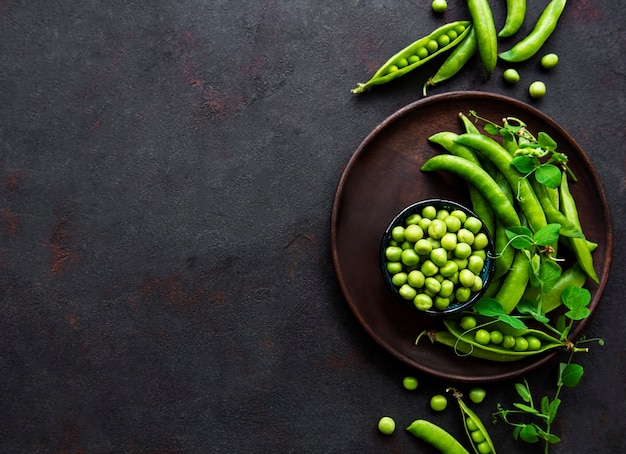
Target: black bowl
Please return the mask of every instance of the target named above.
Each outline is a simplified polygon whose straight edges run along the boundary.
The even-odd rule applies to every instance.
[[[469,208],[452,200],[440,199],[426,199],[407,206],[395,216],[386,229],[381,242],[380,253],[380,260],[383,277],[389,288],[399,301],[416,311],[434,316],[440,316],[451,315],[471,308],[475,302],[481,298],[491,282],[495,265],[495,249],[493,240],[483,221]],[[393,276],[387,269],[388,260],[385,253],[392,240],[392,230],[397,226],[405,226],[406,220],[413,215],[422,213],[423,207],[434,206],[437,211],[445,209],[450,212],[460,210],[468,217],[475,217],[481,221],[482,226],[479,232],[485,234],[487,238],[487,245],[484,249],[485,253],[484,263],[481,270],[477,275],[482,279],[482,289],[472,292],[467,300],[463,302],[454,300],[444,309],[437,309],[434,304],[431,309],[418,309],[412,301],[401,296],[398,287],[392,281]]]

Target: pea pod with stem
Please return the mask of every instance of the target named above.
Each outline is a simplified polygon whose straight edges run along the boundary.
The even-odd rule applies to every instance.
[[[463,396],[461,392],[452,387],[447,389],[447,392],[452,392],[453,396],[456,400],[459,406],[465,430],[471,445],[476,454],[496,454],[496,450],[493,442],[484,424],[478,416],[462,399]]]
[[[448,171],[457,175],[464,179],[470,184],[479,190],[491,206],[495,216],[506,226],[520,225],[520,219],[515,209],[493,178],[479,166],[465,159],[458,156],[442,154],[434,156],[427,160],[420,169],[427,172],[434,171]]]
[[[512,36],[519,31],[525,19],[526,11],[526,0],[506,0],[507,14],[505,24],[498,34],[499,37],[504,38]]]
[[[457,356],[462,357],[469,356],[490,361],[503,362],[517,361],[524,358],[521,356],[516,356],[490,351],[484,349],[476,348],[474,346],[455,336],[448,330],[424,330],[417,338],[415,342],[416,346],[423,336],[426,336],[433,344],[437,343],[452,348]]]
[[[497,33],[493,16],[488,0],[467,0],[468,7],[475,31],[478,51],[488,80],[490,78],[497,63],[498,56],[497,41]]]
[[[451,78],[459,72],[465,65],[477,52],[477,45],[474,27],[470,27],[468,34],[458,46],[454,49],[435,74],[427,80],[423,87],[423,97],[427,96],[427,89]]]
[[[438,28],[428,35],[419,39],[395,54],[384,63],[366,83],[358,83],[356,88],[352,89],[352,93],[363,93],[369,86],[383,84],[393,80],[407,73],[438,55],[451,49],[464,40],[471,27],[471,21],[456,21],[444,25]]]
[[[566,5],[566,0],[552,0],[544,10],[536,23],[534,28],[529,34],[510,49],[499,54],[500,59],[510,62],[519,62],[527,60],[537,53],[556,28],[559,19]]]
[[[462,444],[448,432],[439,426],[429,421],[423,419],[419,419],[414,421],[405,429],[418,438],[426,442],[443,453],[450,454],[469,454]]]

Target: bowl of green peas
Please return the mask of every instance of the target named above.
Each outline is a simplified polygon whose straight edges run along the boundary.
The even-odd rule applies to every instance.
[[[429,315],[451,315],[470,308],[485,292],[493,275],[495,263],[495,248],[491,235],[482,220],[469,208],[455,201],[443,199],[427,199],[412,204],[401,210],[388,225],[381,240],[380,259],[383,276],[391,292],[406,306]]]

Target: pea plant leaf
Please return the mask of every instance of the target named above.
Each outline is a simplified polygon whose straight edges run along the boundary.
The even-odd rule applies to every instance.
[[[524,382],[522,383],[515,383],[515,389],[524,402],[531,402],[532,398],[531,399],[531,394],[528,383],[524,380]]]
[[[557,398],[555,398],[551,403],[550,401],[548,416],[548,424],[551,424],[556,418],[557,413],[561,402],[561,400]]]
[[[522,429],[519,434],[520,438],[525,442],[530,443],[536,443],[540,440],[537,434],[537,427],[533,424],[526,424]]]
[[[571,388],[577,387],[584,373],[584,366],[574,363],[561,363],[559,369],[558,386],[565,386]]]
[[[544,132],[539,132],[537,137],[537,141],[540,146],[546,150],[555,151],[557,147],[557,144],[551,136]]]
[[[525,249],[531,247],[533,244],[533,235],[532,231],[528,228],[523,226],[513,226],[506,229],[505,232],[512,246],[517,249]]]
[[[498,133],[498,128],[496,125],[489,123],[484,126],[484,130],[489,134],[493,135],[497,135]]]
[[[523,321],[516,317],[512,316],[506,314],[501,303],[493,298],[481,298],[474,306],[474,310],[480,314],[498,319],[500,321],[518,329],[523,329],[527,328]]]
[[[538,166],[535,160],[528,156],[520,155],[513,158],[511,163],[517,170],[523,174],[528,174],[534,171]]]
[[[559,264],[551,260],[544,260],[541,265],[539,276],[541,283],[541,287],[542,293],[545,293],[552,289],[561,276],[562,273],[562,269]]]
[[[541,304],[537,302],[527,299],[522,299],[518,304],[516,308],[520,314],[530,315],[537,321],[541,323],[548,323],[550,320],[541,309]]]
[[[498,318],[500,321],[509,325],[514,328],[519,329],[526,329],[527,325],[520,319],[516,317],[509,315],[500,315]]]
[[[590,309],[587,307],[591,300],[591,294],[587,289],[574,286],[570,286],[565,288],[561,296],[561,298],[565,306],[570,309],[565,315],[572,320],[580,320],[586,318],[590,315]]]
[[[533,240],[536,245],[543,246],[549,246],[553,244],[558,240],[561,228],[561,224],[555,223],[550,223],[536,231],[533,236]]]
[[[561,172],[558,167],[552,164],[546,163],[537,167],[535,171],[535,177],[538,182],[550,188],[555,189],[559,187],[561,179]]]

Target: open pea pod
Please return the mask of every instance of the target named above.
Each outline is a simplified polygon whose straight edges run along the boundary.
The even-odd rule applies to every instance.
[[[447,391],[452,392],[460,408],[464,427],[470,443],[473,449],[476,454],[496,454],[496,449],[487,429],[479,417],[462,399],[462,393],[454,388],[448,388]]]
[[[432,343],[438,343],[453,348],[455,353],[460,357],[469,356],[491,361],[504,362],[516,361],[521,359],[524,357],[516,356],[489,351],[482,349],[476,348],[472,345],[456,337],[447,330],[442,330],[438,331],[434,330],[429,330],[422,333],[422,335],[426,335]],[[419,340],[421,336],[417,338]]]
[[[495,354],[493,360],[497,361],[501,361],[503,357],[522,359],[532,355],[540,354],[553,349],[560,348],[565,349],[569,348],[569,342],[564,342],[540,330],[528,328],[526,329],[518,329],[491,317],[487,317],[476,313],[470,313],[477,321],[477,326],[469,330],[464,329],[455,321],[450,319],[444,320],[444,324],[448,331],[456,338],[470,345],[476,349]],[[519,351],[512,348],[506,348],[499,344],[489,343],[485,345],[476,341],[474,336],[477,330],[482,328],[499,331],[504,335],[509,335],[515,338],[520,337],[528,338],[532,336],[540,341],[541,345],[537,348],[530,350]]]
[[[444,25],[438,28],[428,35],[414,42],[397,53],[387,60],[366,83],[358,83],[356,88],[352,89],[352,93],[363,93],[368,86],[383,84],[399,77],[430,60],[436,56],[453,48],[465,38],[471,27],[471,21],[456,21]]]

